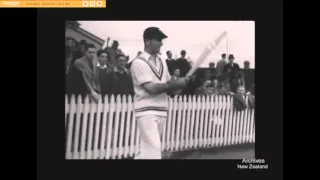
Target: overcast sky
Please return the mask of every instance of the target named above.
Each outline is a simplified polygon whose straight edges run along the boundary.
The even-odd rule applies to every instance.
[[[202,65],[202,67],[208,66],[209,62],[217,62],[220,58],[222,53],[231,53],[235,55],[235,60],[242,68],[244,60],[249,60],[251,69],[255,67],[255,29],[253,21],[79,21],[82,28],[90,32],[103,39],[110,37],[110,43],[114,40],[118,40],[120,45],[119,48],[131,58],[135,57],[138,51],[143,51],[143,41],[142,37],[144,29],[153,26],[158,27],[169,37],[163,41],[163,45],[161,51],[163,58],[166,58],[165,52],[168,50],[172,51],[174,57],[180,57],[180,51],[183,49],[187,51],[187,57],[191,57],[191,60],[196,60],[208,43],[213,40],[225,29],[228,33],[228,37],[222,41],[215,51],[210,54],[210,55]]]

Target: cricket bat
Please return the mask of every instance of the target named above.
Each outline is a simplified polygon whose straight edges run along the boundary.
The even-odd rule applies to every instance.
[[[194,64],[190,70],[187,74],[186,76],[190,76],[195,73],[195,72],[200,66],[212,51],[216,49],[216,48],[220,43],[223,38],[228,34],[226,33],[228,32],[224,31],[215,39],[213,43],[209,43],[208,45],[197,59],[194,63]]]

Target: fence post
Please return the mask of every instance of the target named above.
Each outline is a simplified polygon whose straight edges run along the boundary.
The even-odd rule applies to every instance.
[[[102,98],[100,97],[98,102],[96,114],[96,118],[95,131],[94,146],[93,157],[95,159],[99,158],[100,150],[99,148],[98,150],[98,147],[100,128],[101,115],[102,109]]]
[[[199,96],[197,97],[196,112],[197,112],[196,115],[196,122],[195,129],[196,127],[195,132],[195,148],[199,147],[199,125],[200,117],[201,101],[201,96]]]
[[[93,152],[93,136],[94,138],[93,134],[94,124],[95,116],[94,116],[97,111],[97,104],[91,101],[90,102],[90,111],[89,128],[88,142],[87,147],[87,159],[92,159],[93,157],[92,158]]]
[[[131,127],[130,128],[132,119],[131,117],[133,116],[131,116],[132,112],[132,102],[131,95],[128,95],[127,106],[126,123],[125,134],[126,132],[125,139],[124,155],[125,159],[128,155],[129,157],[129,151],[130,147],[129,142],[129,138],[132,136],[130,131]]]
[[[220,142],[221,134],[222,123],[221,114],[223,105],[222,101],[221,96],[216,96],[217,105],[218,109],[217,107],[217,113],[215,117],[216,119],[216,125],[217,129],[216,134],[216,140],[215,144],[216,146],[220,146]]]
[[[88,148],[87,151],[85,151],[85,145],[88,140],[87,137],[87,126],[88,116],[89,106],[90,108],[89,102],[89,98],[87,95],[84,100],[83,109],[83,120],[82,131],[81,142],[80,155],[80,159],[84,159],[86,158],[86,154],[85,152],[88,152]]]
[[[254,115],[255,111],[254,110],[250,110],[252,111],[251,116],[251,124],[250,128],[251,126],[250,131],[250,143],[254,142],[254,133],[253,135],[254,131]]]
[[[105,158],[108,159],[112,156],[111,155],[114,145],[112,144],[114,128],[113,126],[115,106],[115,99],[114,95],[111,95],[110,101],[109,105],[110,104],[109,114],[108,118],[107,135],[106,149],[106,153]]]
[[[175,122],[176,126],[175,137],[176,137],[175,146],[176,151],[178,151],[180,149],[182,141],[180,139],[181,122],[182,112],[181,112],[182,110],[182,98],[181,96],[177,96],[177,102],[176,100],[177,106],[176,105],[177,109],[177,112],[178,110],[177,116],[174,117],[177,117]]]
[[[201,102],[199,103],[200,107],[199,111],[200,113],[200,117],[199,122],[200,120],[199,125],[200,123],[199,127],[200,125],[199,140],[199,147],[203,147],[204,145],[204,137],[203,139],[204,135],[203,137],[204,127],[204,118],[205,102],[205,98],[206,100],[205,96],[201,96]]]
[[[233,120],[232,111],[233,113],[232,107],[233,103],[232,105],[233,102],[231,96],[228,95],[228,124],[229,122],[228,127],[228,143],[226,144],[230,145],[231,144],[232,128],[232,118]]]
[[[168,117],[166,125],[167,129],[166,136],[166,149],[167,151],[172,150],[171,141],[172,143],[171,134],[173,133],[172,129],[173,115],[173,99],[169,97],[168,100]]]
[[[213,114],[214,105],[213,102],[213,96],[211,96],[207,98],[209,109],[208,122],[208,146],[211,147],[213,146],[213,132],[212,134],[213,128],[213,120],[212,122]]]
[[[190,131],[191,133],[190,129],[194,128],[189,124],[191,123],[190,120],[192,113],[192,97],[190,94],[187,98],[187,109],[186,113],[187,119],[186,134],[186,138],[185,147],[187,149],[191,148],[191,141],[190,143],[191,139],[191,136]]]
[[[182,112],[182,123],[181,136],[181,140],[180,149],[186,149],[186,137],[185,133],[186,129],[186,123],[187,107],[187,99],[186,95],[183,95],[182,100],[183,105]]]
[[[227,145],[228,141],[229,125],[229,113],[230,109],[229,104],[230,106],[230,100],[228,96],[224,96],[225,104],[225,111],[224,126],[225,126],[224,129],[224,137],[223,144],[224,146]]]
[[[126,113],[128,108],[127,106],[127,102],[126,95],[122,95],[122,103],[121,114],[121,118],[120,122],[121,122],[120,128],[120,132],[119,147],[119,157],[123,155],[124,141],[124,126],[125,120],[126,122],[125,115]]]
[[[107,120],[108,116],[106,115],[110,112],[108,112],[109,106],[108,108],[109,102],[108,95],[105,95],[104,98],[103,110],[102,125],[101,139],[100,144],[100,153],[99,157],[100,159],[104,159],[106,154],[105,144],[106,142],[106,130],[107,126],[106,128]]]
[[[243,139],[243,143],[247,143],[248,139],[248,130],[247,132],[248,128],[248,124],[249,125],[248,121],[249,113],[249,109],[248,107],[245,111],[244,118],[244,126]],[[246,98],[246,104],[248,104],[248,95]]]
[[[209,117],[210,106],[209,103],[209,98],[212,96],[205,96],[204,108],[203,109],[205,112],[204,123],[205,121],[204,128],[204,147],[208,147],[209,145],[209,129],[208,131],[210,122]]]
[[[116,100],[116,112],[115,121],[115,125],[113,133],[114,135],[113,140],[112,157],[112,159],[114,159],[119,155],[118,152],[119,149],[118,144],[119,125],[119,120],[121,109],[121,99],[120,95],[117,95]]]
[[[79,145],[80,127],[81,119],[81,114],[83,109],[82,104],[82,99],[81,95],[78,95],[77,100],[76,117],[76,124],[75,135],[75,139],[73,149],[73,155],[74,155],[73,159],[79,159],[79,153],[78,149]]]
[[[221,127],[220,131],[221,129],[220,136],[220,142],[219,144],[221,147],[224,143],[225,132],[226,132],[225,128],[227,127],[225,125],[226,121],[225,123],[226,111],[226,102],[227,104],[225,96],[220,96],[220,99],[222,103],[222,109],[221,114],[222,112],[221,119]]]
[[[192,95],[192,104],[191,111],[192,109],[191,122],[191,126],[190,141],[190,148],[192,148],[192,150],[195,146],[195,134],[194,136],[195,130],[194,132],[195,128],[194,129],[195,125],[195,121],[196,115],[195,117],[196,103],[196,95]]]
[[[71,149],[73,133],[73,124],[75,109],[75,96],[73,95],[71,95],[70,106],[69,120],[68,124],[67,139],[67,146],[66,159],[72,159],[72,154]]]
[[[177,97],[176,95],[173,99],[173,113],[172,122],[172,126],[171,131],[172,129],[171,138],[171,147],[172,151],[175,151],[176,150],[175,145],[176,139],[175,141],[176,129],[176,125],[177,119],[176,119],[177,103]]]

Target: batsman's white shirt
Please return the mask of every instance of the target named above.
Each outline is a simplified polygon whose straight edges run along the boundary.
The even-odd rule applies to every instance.
[[[131,71],[133,82],[135,94],[134,103],[135,116],[137,117],[153,115],[158,116],[167,116],[168,106],[168,98],[167,93],[156,94],[152,94],[145,90],[142,85],[149,82],[156,83],[165,83],[171,79],[166,62],[158,56],[156,58],[156,63],[154,63],[153,58],[149,53],[143,52],[140,57],[137,57],[132,63],[131,67]]]

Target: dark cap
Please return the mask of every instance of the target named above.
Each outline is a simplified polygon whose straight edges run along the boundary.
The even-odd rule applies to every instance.
[[[186,52],[187,51],[183,50],[182,49],[181,54],[186,54]]]
[[[113,44],[118,45],[119,45],[119,43],[116,39],[115,41],[114,39]]]
[[[234,55],[232,54],[230,54],[228,58],[229,59],[234,59]]]
[[[159,28],[155,27],[149,27],[146,29],[145,30],[143,34],[143,38],[145,39],[152,40],[152,39],[161,40],[167,38],[168,38]]]

